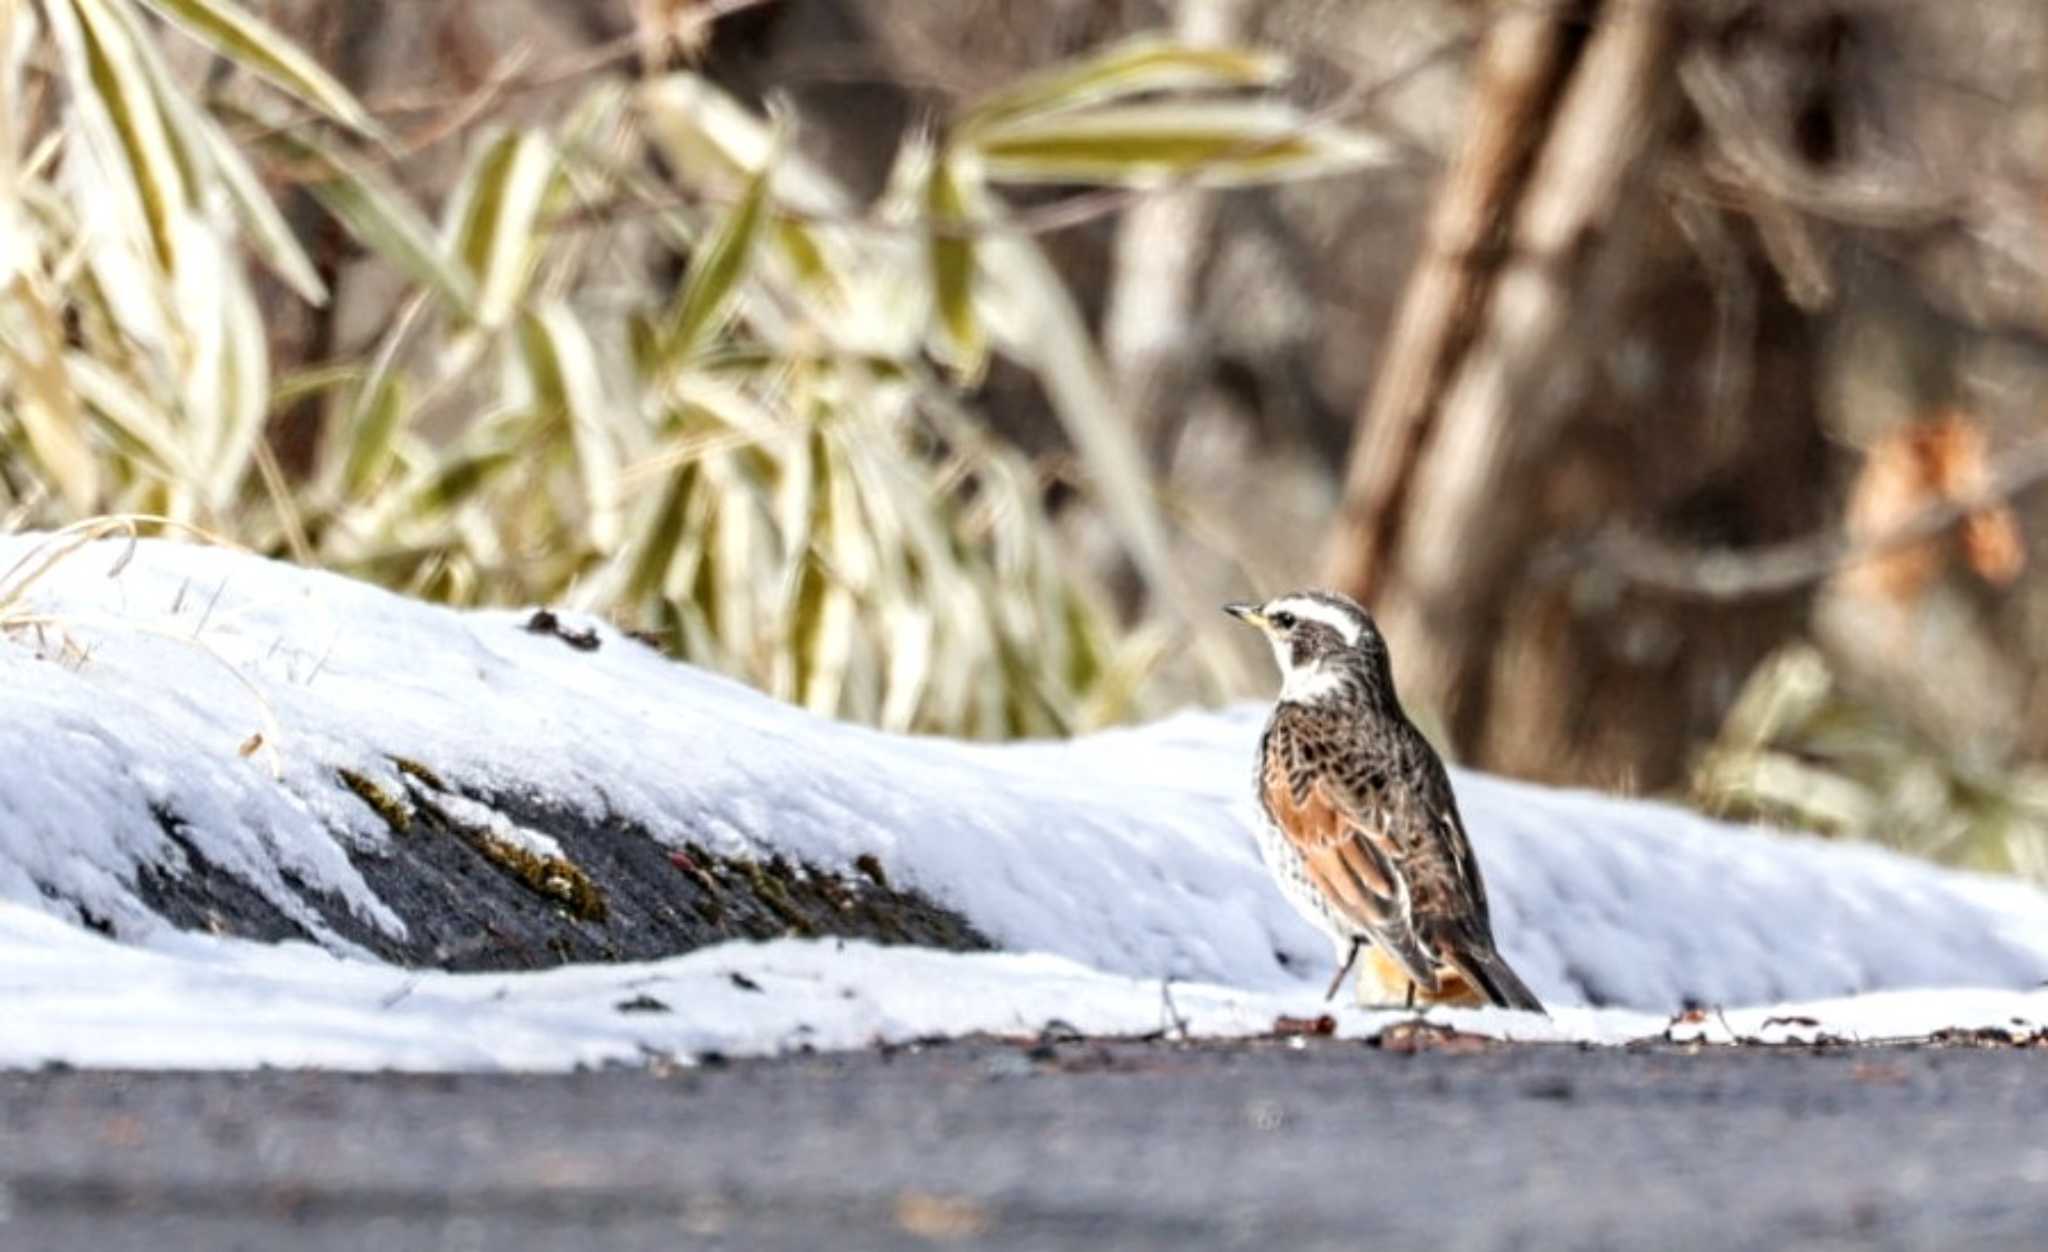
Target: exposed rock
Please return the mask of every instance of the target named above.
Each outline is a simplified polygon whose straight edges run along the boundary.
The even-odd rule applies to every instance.
[[[985,950],[995,946],[967,920],[916,890],[890,886],[877,863],[852,875],[800,865],[778,855],[760,860],[715,855],[697,843],[671,851],[635,822],[615,816],[596,820],[531,797],[452,794],[419,780],[409,797],[390,796],[357,774],[347,783],[400,835],[385,850],[352,849],[348,858],[370,887],[406,923],[407,935],[396,936],[355,915],[338,896],[291,881],[291,887],[339,936],[394,964],[455,970],[533,969],[573,962],[642,960],[677,954],[730,939],[833,936],[961,950]],[[210,860],[185,836],[175,814],[160,813],[165,834],[185,858],[176,870],[146,865],[139,875],[138,893],[149,906],[179,927],[266,941],[316,938],[256,888]],[[535,852],[468,816],[481,808],[512,828],[541,834],[561,847],[560,856]]]

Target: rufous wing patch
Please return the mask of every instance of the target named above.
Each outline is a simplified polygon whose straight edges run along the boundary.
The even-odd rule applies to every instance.
[[[1334,800],[1326,786],[1318,780],[1299,799],[1284,769],[1269,767],[1265,779],[1266,803],[1278,827],[1302,854],[1307,871],[1322,891],[1359,925],[1376,930],[1386,926],[1400,888],[1383,852],[1356,818]]]

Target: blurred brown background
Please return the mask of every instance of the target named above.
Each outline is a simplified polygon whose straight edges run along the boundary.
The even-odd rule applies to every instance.
[[[1263,659],[1206,617],[1221,600],[1317,582],[1358,595],[1383,621],[1411,712],[1461,762],[1522,777],[1646,793],[2048,879],[2048,579],[2041,575],[2042,398],[2048,377],[2048,7],[2035,0],[1495,0],[1042,0],[352,0],[271,0],[253,6],[343,81],[395,135],[388,175],[422,207],[448,199],[492,127],[557,127],[595,85],[691,69],[750,105],[783,110],[795,149],[850,192],[849,219],[882,202],[902,152],[996,88],[1139,34],[1283,53],[1292,70],[1273,93],[1308,119],[1370,138],[1382,155],[1365,168],[1244,187],[1002,185],[998,193],[1071,290],[1154,484],[1177,586],[1164,585],[1092,449],[1076,446],[1039,369],[999,351],[940,404],[1028,457],[1056,545],[1108,593],[1120,631],[1155,642],[1131,667],[1085,629],[1042,659],[1028,644],[1047,621],[1087,618],[1054,586],[1036,618],[995,607],[984,653],[1015,667],[972,718],[922,712],[924,673],[895,674],[887,639],[943,636],[945,606],[849,599],[839,619],[814,608],[839,574],[795,539],[787,648],[802,648],[816,620],[865,623],[879,656],[788,695],[844,715],[851,690],[887,725],[1019,734],[1270,690]],[[392,516],[369,487],[344,510],[328,485],[271,509],[264,499],[330,477],[339,402],[321,378],[284,388],[266,419],[278,472],[225,487],[249,543],[460,602],[550,597],[633,553],[606,533],[579,549],[547,528],[486,536],[491,500],[466,522]],[[322,306],[258,279],[273,376],[372,359],[416,287],[330,214],[333,179],[271,164],[265,178],[332,299]],[[697,256],[650,227],[668,208],[612,197],[540,223],[576,254],[542,273],[596,323],[687,282]],[[713,607],[662,564],[650,583],[677,651],[740,672],[785,673],[724,601]],[[0,503],[36,524],[64,521],[32,474],[0,461]],[[417,430],[453,442],[477,410],[436,377]],[[1084,698],[1035,714],[1030,668],[1058,663]],[[195,44],[165,45],[190,81],[220,87],[231,74]],[[967,508],[994,477],[993,460],[961,476]],[[517,574],[529,551],[557,560],[544,584]],[[604,177],[667,176],[658,154]],[[382,402],[375,372],[352,406],[358,420]],[[77,485],[142,483],[128,463]],[[729,208],[722,191],[674,208]],[[1001,568],[976,593],[997,604]]]

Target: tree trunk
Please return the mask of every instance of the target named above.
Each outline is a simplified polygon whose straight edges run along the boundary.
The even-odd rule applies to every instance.
[[[1528,776],[1660,788],[1680,778],[1691,743],[1713,731],[1735,683],[1798,619],[1799,594],[1712,611],[1651,595],[1553,560],[1561,539],[1623,518],[1662,530],[1753,538],[1797,532],[1811,521],[1817,497],[1807,476],[1822,464],[1810,386],[1811,334],[1754,255],[1723,235],[1704,242],[1666,204],[1653,177],[1686,117],[1675,95],[1678,25],[1673,6],[1653,0],[1608,0],[1577,9],[1504,6],[1485,36],[1462,147],[1445,182],[1380,375],[1359,422],[1342,511],[1326,543],[1323,578],[1373,607],[1390,639],[1404,697],[1445,744],[1479,764]],[[1719,340],[1748,370],[1732,396],[1704,344]]]

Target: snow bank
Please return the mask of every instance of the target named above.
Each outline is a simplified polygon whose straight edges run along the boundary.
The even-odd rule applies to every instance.
[[[558,1065],[655,1049],[748,1051],[788,1043],[801,1025],[819,1047],[908,1034],[1031,1026],[1080,1003],[1089,1029],[1157,1026],[1162,979],[1199,1029],[1228,1033],[1316,1007],[1330,953],[1267,883],[1249,837],[1249,768],[1259,709],[1197,714],[1066,743],[990,746],[898,737],[814,718],[598,628],[595,651],[522,629],[523,613],[450,613],[336,577],[195,545],[99,543],[60,563],[9,610],[18,623],[0,647],[0,932],[0,1061]],[[1943,871],[1878,850],[1736,828],[1660,805],[1537,788],[1460,772],[1456,780],[1494,899],[1501,944],[1537,991],[1555,1005],[1606,1004],[1662,1016],[1685,1003],[1762,1006],[1904,987],[2036,988],[2048,974],[2048,896],[2019,883]],[[394,833],[371,806],[335,780],[342,769],[402,791],[394,759],[418,760],[476,793],[518,793],[587,813],[623,815],[669,846],[846,868],[863,856],[970,920],[1009,954],[965,956],[820,943],[717,947],[670,961],[497,977],[408,973],[367,961],[306,900],[328,892],[367,924],[398,934],[406,923],[364,880],[351,857],[393,850]],[[190,854],[166,834],[167,821],[206,862],[243,880],[321,943],[270,948],[180,934],[151,912],[135,886],[143,866],[177,874]],[[672,980],[671,1013],[616,1012],[634,979]],[[0,539],[1,570],[39,539]],[[781,993],[748,993],[725,975],[735,969]],[[1584,1013],[1557,1019],[1589,1032],[1609,1017]]]

